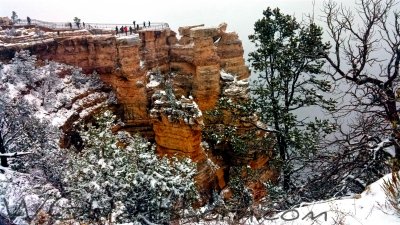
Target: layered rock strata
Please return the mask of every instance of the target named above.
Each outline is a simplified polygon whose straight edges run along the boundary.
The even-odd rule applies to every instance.
[[[238,102],[248,99],[248,81],[249,71],[244,62],[242,44],[236,33],[226,31],[226,23],[216,27],[205,27],[201,25],[179,28],[180,39],[176,38],[176,33],[167,28],[160,30],[148,29],[140,30],[137,35],[118,37],[114,35],[92,35],[84,31],[49,33],[43,33],[38,37],[29,32],[13,37],[0,35],[0,60],[9,60],[19,49],[28,49],[41,60],[52,60],[80,67],[88,74],[96,71],[106,83],[112,85],[121,106],[118,112],[126,125],[125,129],[134,133],[138,132],[154,140],[157,145],[157,152],[161,155],[176,155],[180,157],[188,157],[198,163],[200,172],[196,179],[203,193],[210,189],[226,190],[229,179],[229,170],[231,166],[244,165],[258,171],[261,182],[273,178],[274,174],[268,166],[270,154],[267,149],[261,153],[254,151],[244,155],[232,154],[229,145],[222,148],[225,153],[220,154],[209,146],[201,135],[204,128],[216,124],[235,126],[239,133],[245,133],[254,128],[253,121],[248,123],[233,118],[229,110],[224,112],[224,117],[219,121],[204,121],[204,112],[215,108],[222,97]],[[257,192],[260,188],[260,181],[247,184]],[[260,137],[268,134],[260,133]]]

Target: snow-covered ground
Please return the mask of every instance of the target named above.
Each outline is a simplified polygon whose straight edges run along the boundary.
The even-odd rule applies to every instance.
[[[332,200],[315,203],[283,212],[273,217],[268,220],[248,222],[248,224],[264,224],[287,225],[302,225],[319,224],[342,225],[376,225],[380,224],[385,225],[395,225],[400,224],[400,216],[395,214],[395,213],[386,203],[386,197],[382,187],[384,180],[388,180],[392,178],[390,173],[384,177],[368,186],[366,190],[362,194],[358,195],[354,198],[337,200]],[[315,220],[310,219],[311,212],[316,217]],[[326,216],[322,213],[326,212]]]
[[[284,211],[273,216],[260,219],[252,218],[246,219],[237,224],[249,225],[396,225],[400,224],[400,215],[397,215],[391,207],[386,204],[386,196],[383,190],[382,186],[385,180],[391,179],[391,174],[389,174],[368,186],[366,190],[353,198],[343,199],[334,199],[325,201],[310,203],[305,206]],[[198,223],[196,224],[207,225],[229,225],[238,223],[223,220],[221,221],[209,221]]]
[[[390,207],[386,205],[386,197],[382,187],[383,181],[391,179],[391,175],[389,174],[367,187],[366,190],[355,198],[338,200],[327,201],[319,203],[316,203],[296,209],[299,215],[299,219],[285,222],[282,218],[295,218],[296,215],[292,216],[284,212],[277,216],[279,218],[276,222],[267,224],[294,224],[298,225],[321,224],[330,224],[353,225],[357,224],[368,225],[375,225],[379,224],[390,225],[400,224],[400,217],[394,213],[394,212]],[[327,212],[327,220],[322,216],[315,220],[314,222],[308,219],[301,218],[305,216],[310,212],[314,212],[314,216],[315,216],[323,212]]]

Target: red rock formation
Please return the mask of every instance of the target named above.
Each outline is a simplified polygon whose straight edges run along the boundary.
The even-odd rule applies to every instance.
[[[181,157],[188,157],[197,162],[205,160],[205,153],[201,145],[201,133],[203,125],[202,114],[197,105],[192,99],[188,99],[182,96],[180,99],[176,99],[173,93],[167,93],[163,90],[153,93],[153,106],[150,112],[150,116],[152,119],[153,128],[157,145],[157,152],[161,155],[175,155]]]
[[[150,30],[152,29],[146,30],[139,31],[139,37],[142,42],[140,51],[141,55],[141,59],[143,60],[145,68],[148,70],[159,70],[164,71],[168,70],[169,54],[169,46],[167,43],[171,36],[173,37],[176,35],[171,30],[167,29],[161,31],[159,30]]]
[[[205,194],[211,188],[222,190],[226,188],[229,177],[225,172],[232,165],[247,165],[258,173],[258,181],[248,183],[256,198],[265,195],[260,182],[273,179],[275,174],[268,166],[270,153],[249,152],[246,156],[228,153],[232,158],[227,161],[202,145],[202,132],[205,127],[216,124],[237,126],[239,134],[245,133],[254,128],[252,122],[247,123],[232,117],[232,112],[226,110],[221,121],[203,123],[202,111],[214,109],[220,97],[230,98],[234,101],[246,100],[248,96],[248,84],[245,79],[250,75],[244,61],[242,44],[236,33],[226,31],[226,24],[210,28],[201,25],[179,28],[180,39],[176,39],[176,33],[168,29],[159,30],[145,29],[139,32],[139,37],[135,36],[91,35],[84,33],[77,36],[70,36],[75,32],[64,32],[59,35],[46,33],[40,42],[34,42],[22,45],[23,38],[6,40],[13,44],[0,47],[0,60],[10,59],[18,49],[26,48],[43,60],[51,60],[81,67],[85,73],[97,72],[105,82],[112,86],[121,105],[121,117],[126,124],[125,129],[135,133],[139,132],[155,140],[159,155],[176,155],[180,157],[189,157],[198,163],[199,174],[195,179]],[[167,82],[171,85],[171,90],[177,103],[172,103],[165,92]],[[233,151],[227,147],[223,151]]]
[[[233,32],[229,33],[222,33],[220,38],[216,43],[218,56],[220,57],[221,61],[221,66],[226,72],[237,75],[239,79],[243,79],[248,78],[250,73],[248,68],[245,65],[243,54],[244,53],[241,41],[239,39],[237,34]]]

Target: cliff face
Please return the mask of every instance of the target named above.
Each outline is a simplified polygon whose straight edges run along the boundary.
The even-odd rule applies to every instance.
[[[258,172],[260,181],[247,184],[256,191],[262,189],[259,182],[271,179],[276,175],[268,166],[271,151],[267,150],[250,152],[246,155],[239,155],[230,152],[229,146],[223,146],[222,153],[208,148],[202,135],[204,129],[213,125],[228,125],[236,127],[239,135],[250,131],[254,126],[252,122],[247,123],[233,119],[230,110],[225,110],[223,119],[215,121],[204,121],[204,112],[215,108],[222,97],[236,101],[248,99],[248,81],[249,71],[244,62],[242,44],[235,32],[226,32],[226,23],[216,27],[191,26],[179,28],[180,39],[176,38],[176,33],[169,29],[157,30],[140,30],[137,36],[92,35],[84,32],[74,36],[67,32],[44,36],[40,41],[21,43],[12,40],[6,45],[0,45],[0,60],[11,58],[14,52],[22,48],[28,49],[42,60],[52,60],[80,67],[87,73],[97,72],[105,82],[113,87],[121,106],[120,115],[126,125],[125,129],[143,134],[156,142],[159,155],[176,155],[180,157],[189,157],[198,163],[200,172],[196,179],[203,192],[208,192],[209,188],[224,189],[229,179],[229,167],[236,165],[247,165]],[[268,134],[258,133],[260,137]]]

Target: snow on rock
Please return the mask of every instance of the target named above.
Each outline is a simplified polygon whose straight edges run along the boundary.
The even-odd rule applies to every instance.
[[[135,34],[127,36],[123,36],[117,37],[117,42],[120,43],[122,42],[126,44],[137,44],[139,40],[140,42],[139,35]]]
[[[147,73],[148,81],[148,82],[146,86],[147,89],[153,89],[157,87],[159,87],[163,80],[162,76],[159,73],[149,72]]]
[[[53,31],[47,32],[34,28],[19,28],[17,29],[13,28],[11,29],[0,30],[0,39],[4,46],[24,46],[24,48],[28,46],[32,46],[36,43],[40,43],[54,41],[54,38],[65,36],[86,35],[92,34],[87,30],[83,29],[84,30],[67,30],[59,32]]]
[[[153,128],[155,135],[155,140],[157,144],[157,151],[164,155],[181,156],[185,158],[189,158],[195,161],[199,161],[203,160],[206,154],[201,146],[201,130],[204,124],[201,110],[192,97],[188,98],[184,96],[177,98],[173,92],[173,88],[166,83],[166,90],[156,90],[152,96],[152,108],[150,111],[150,116],[153,123]]]
[[[117,37],[118,40],[135,40],[139,38],[139,35],[137,34],[132,34],[134,35],[124,36]]]
[[[237,99],[246,100],[249,96],[249,84],[248,79],[237,80],[237,76],[226,72],[223,70],[220,71],[222,81],[224,82],[223,85],[223,90],[222,92],[224,96],[233,99]]]
[[[17,62],[0,66],[0,77],[2,93],[6,93],[10,99],[22,97],[34,108],[34,114],[37,118],[49,121],[54,126],[60,127],[72,116],[77,112],[82,118],[88,115],[93,111],[105,105],[109,97],[109,93],[99,91],[103,85],[96,75],[87,75],[83,74],[74,67],[59,63],[50,62],[44,66],[30,69],[26,78],[15,75],[18,68],[23,68],[27,66],[22,63]]]
[[[150,83],[149,83],[145,86],[148,88],[153,88],[158,86],[161,84],[159,82],[152,80],[151,79]]]
[[[232,74],[227,73],[223,70],[221,70],[220,75],[221,75],[221,79],[224,81],[234,81],[235,78],[234,77]]]
[[[179,100],[175,99],[175,96],[168,96],[174,94],[168,94],[164,91],[156,91],[152,97],[153,103],[153,107],[150,111],[150,116],[155,119],[161,118],[161,115],[166,115],[170,121],[175,121],[179,120],[185,123],[190,125],[199,124],[203,124],[202,117],[202,113],[197,104],[192,97],[186,98],[185,96],[181,96]]]

